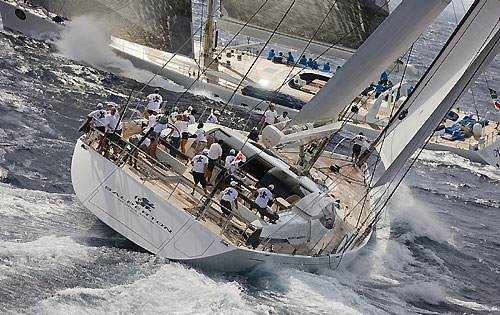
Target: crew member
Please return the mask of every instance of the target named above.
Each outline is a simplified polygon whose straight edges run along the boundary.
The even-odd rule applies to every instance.
[[[288,115],[288,113],[289,112],[285,111],[277,118],[278,122],[280,122],[289,121],[290,119]]]
[[[385,71],[381,74],[379,82],[380,80],[381,84],[385,85],[387,83],[388,79],[388,73],[387,75],[386,71]]]
[[[190,195],[194,195],[195,190],[198,184],[199,183],[200,183],[202,187],[205,194],[207,194],[205,174],[207,170],[208,160],[207,156],[208,154],[208,150],[204,149],[206,150],[203,150],[202,154],[194,156],[192,161],[191,162],[191,163],[193,167],[192,171],[193,169],[192,175],[193,173],[194,184],[193,189]]]
[[[267,60],[268,58],[268,60],[272,60],[275,55],[274,49],[271,49],[268,54]]]
[[[291,52],[288,52],[287,61],[289,63],[294,63],[294,58]]]
[[[311,59],[313,58],[309,58],[307,62],[307,66],[312,68],[314,64],[313,60]]]
[[[330,71],[331,69],[329,62],[328,62],[324,64],[323,69],[325,71]]]
[[[216,162],[220,162],[221,161],[222,153],[222,144],[225,142],[221,139],[220,139],[216,142],[215,142],[211,145],[208,153],[209,163],[207,167],[206,178],[207,176],[207,182],[209,183],[211,179],[212,173],[214,169],[215,165]]]
[[[179,114],[179,109],[176,105],[174,108],[173,106],[172,112],[169,116],[169,120],[168,122],[172,125],[174,125],[177,119],[177,117]]]
[[[272,203],[273,199],[272,190],[274,189],[274,185],[271,184],[266,187],[259,188],[257,191],[257,196],[255,200],[255,204],[258,206],[257,209],[260,214],[262,219],[265,217],[269,218],[269,219],[271,223],[275,223],[275,221],[279,219],[279,216],[275,213],[273,213],[267,210],[268,203]]]
[[[150,114],[151,115],[152,115],[154,110],[156,110],[160,109],[161,104],[163,101],[162,96],[159,94],[160,90],[159,88],[154,88],[154,93],[150,94],[146,97],[146,99],[148,103],[145,113],[145,117],[148,118]]]
[[[106,123],[106,127],[105,132],[107,137],[111,143],[114,155],[117,156],[118,154],[118,143],[120,139],[120,136],[122,132],[122,124],[119,120],[119,115],[115,107],[111,107],[110,113],[106,115],[105,121]],[[106,149],[105,156],[108,157],[108,152]]]
[[[145,139],[144,140],[141,144],[138,149],[139,149],[149,154],[149,148],[152,142],[152,139],[154,142],[154,136],[150,134],[150,137]],[[144,131],[143,133],[132,136],[129,140],[130,143],[136,146],[145,135]],[[137,168],[137,159],[139,152],[139,150],[134,150],[133,157],[133,158],[129,160],[129,164],[132,164],[132,159],[134,168]]]
[[[189,137],[192,138],[196,138],[194,146],[194,154],[196,155],[201,153],[203,149],[205,149],[207,142],[206,135],[204,129],[203,130],[204,124],[200,122],[197,126],[197,129],[194,134]]]
[[[206,121],[206,123],[220,124],[219,120],[220,112],[218,110],[216,110],[212,113],[210,114]]]
[[[307,66],[307,59],[305,55],[304,55],[300,58],[299,63],[300,64]]]
[[[366,143],[370,143],[371,142],[361,131],[359,134],[349,141],[354,143],[352,151],[352,160],[356,163],[358,159],[361,152],[362,147],[365,146]]]
[[[256,142],[260,141],[259,140],[259,131],[257,127],[253,127],[251,131],[249,132],[248,137],[250,139]]]
[[[231,215],[233,207],[233,203],[235,207],[236,207],[239,200],[238,191],[236,190],[237,182],[235,181],[231,181],[229,187],[225,188],[222,192],[222,197],[220,202],[221,206],[222,214],[219,224],[221,226],[222,226],[222,222],[225,217]]]
[[[278,114],[276,110],[275,111],[275,107],[273,104],[269,104],[269,108],[264,114],[264,115],[261,120],[260,123],[263,123],[264,121],[264,127],[268,126],[268,125],[276,123],[277,121]]]
[[[217,175],[216,180],[217,184],[224,176],[224,181],[221,186],[221,189],[223,189],[229,184],[231,180],[231,176],[232,172],[231,173],[232,168],[231,164],[235,159],[236,155],[236,151],[232,148],[229,153],[226,157],[225,160],[224,169]]]
[[[105,120],[107,112],[102,108],[104,107],[102,103],[98,103],[96,106],[96,110],[95,110],[88,114],[88,117],[90,117],[94,119],[96,129],[102,133],[104,133],[106,128],[106,122]]]
[[[319,69],[319,65],[316,60],[315,62],[314,60],[312,67],[312,69],[317,70]]]

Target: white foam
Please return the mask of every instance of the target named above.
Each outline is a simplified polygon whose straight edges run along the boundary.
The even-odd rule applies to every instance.
[[[238,283],[220,279],[210,278],[194,270],[177,263],[171,263],[161,267],[153,274],[130,283],[104,288],[72,288],[61,290],[54,296],[39,303],[30,311],[35,313],[66,314],[119,314],[211,314],[215,313],[230,314],[256,314],[269,313],[269,307],[259,305],[249,304],[245,299],[245,295]]]
[[[397,291],[407,300],[414,301],[423,301],[434,305],[438,304],[447,300],[444,290],[438,283],[432,282],[419,282],[401,288]]]
[[[436,167],[438,165],[442,165],[450,167],[458,166],[459,167],[468,170],[473,173],[477,175],[483,175],[500,182],[500,168],[494,166],[481,164],[482,163],[473,162],[463,157],[450,152],[437,151],[427,150],[423,150],[418,159],[425,164]]]
[[[117,74],[136,80],[143,83],[147,83],[153,76],[152,72],[136,68],[130,61],[116,55],[109,46],[109,39],[106,24],[94,17],[88,16],[80,16],[67,23],[67,27],[63,33],[60,39],[55,42],[59,49],[66,57],[76,61],[84,62],[96,67],[102,67],[108,69],[114,69],[118,72]],[[171,91],[182,92],[184,88],[157,75],[150,85],[164,88]]]
[[[406,223],[410,228],[413,236],[424,236],[439,242],[452,242],[451,237],[452,235],[445,225],[440,223],[440,222],[432,212],[432,205],[427,204],[421,200],[416,200],[411,193],[411,189],[403,183],[398,189],[391,202],[390,213],[394,221]]]
[[[5,242],[0,241],[0,250],[2,256],[9,257],[8,263],[4,263],[0,264],[0,273],[4,278],[8,278],[10,274],[22,273],[27,269],[37,268],[37,270],[50,269],[55,269],[77,264],[88,259],[87,254],[88,247],[76,243],[69,237],[57,237],[52,235],[43,237],[31,242]]]
[[[2,205],[0,208],[0,213],[9,216],[18,216],[47,217],[81,209],[74,195],[65,194],[49,193],[41,191],[16,188],[11,187],[5,184],[0,184],[0,200]]]
[[[500,311],[499,307],[485,305],[472,301],[464,301],[453,298],[448,298],[448,301],[454,304],[461,306],[478,311],[496,312]]]

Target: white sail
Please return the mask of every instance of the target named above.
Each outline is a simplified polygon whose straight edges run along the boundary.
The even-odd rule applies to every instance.
[[[381,185],[391,180],[410,156],[432,133],[446,114],[475,79],[496,55],[500,47],[498,43],[500,31],[500,2],[496,0],[481,0],[475,2],[461,23],[426,73],[419,82],[414,91],[403,105],[402,111],[407,110],[407,116],[400,121],[396,116],[387,129],[385,138],[381,137],[376,147],[386,168],[384,173],[377,182],[376,186]]]
[[[328,82],[303,108],[291,122],[291,124],[300,124],[321,119],[329,120],[336,119],[345,107],[366,87],[375,80],[412,44],[446,7],[450,0],[427,0],[417,1],[407,0],[402,2],[362,45],[344,65]]]

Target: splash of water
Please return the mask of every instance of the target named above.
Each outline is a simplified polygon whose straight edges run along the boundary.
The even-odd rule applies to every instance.
[[[95,67],[111,70],[117,74],[146,84],[154,75],[152,72],[136,68],[130,61],[118,56],[109,46],[109,31],[106,31],[107,28],[105,23],[92,16],[80,16],[67,23],[67,27],[63,33],[60,39],[55,42],[58,48],[64,56],[75,61],[87,63]],[[171,91],[180,92],[185,89],[174,83],[157,75],[150,84],[150,85],[164,88]]]

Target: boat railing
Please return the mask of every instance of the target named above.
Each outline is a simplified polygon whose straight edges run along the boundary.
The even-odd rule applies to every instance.
[[[177,206],[182,205],[183,210],[189,213],[197,220],[210,221],[214,224],[219,223],[214,218],[214,213],[218,211],[214,207],[221,209],[222,207],[217,198],[205,199],[208,198],[200,189],[201,198],[196,198],[190,194],[191,192],[184,189],[187,187],[192,188],[193,182],[183,174],[177,173],[167,164],[156,159],[149,154],[121,136],[119,136],[122,145],[118,147],[118,154],[112,158],[108,157],[109,160],[119,167],[123,168],[129,165],[139,177],[143,184],[148,183],[153,190],[160,190],[159,194],[165,199]],[[219,233],[224,233],[230,237],[237,240],[236,245],[238,246],[243,244],[241,238],[241,225],[236,225],[233,214],[229,216],[221,219],[222,227]],[[102,146],[103,141],[100,140],[106,135],[91,126],[91,131],[86,134],[83,139],[86,144],[101,154],[104,154],[103,150],[98,149]],[[202,214],[200,211],[203,200],[206,200],[206,205],[205,209],[211,209],[210,216],[205,210]],[[131,154],[132,151],[138,152],[137,158]],[[136,160],[139,167],[131,167]],[[106,150],[112,150],[110,146]],[[186,160],[185,165],[190,161]]]

